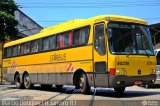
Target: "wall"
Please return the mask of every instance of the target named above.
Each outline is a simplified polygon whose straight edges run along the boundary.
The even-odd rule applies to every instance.
[[[25,36],[23,37],[28,36],[38,33],[39,32],[40,32],[41,29],[44,29],[42,27],[29,17],[21,11],[19,10],[15,12],[15,19],[18,20],[19,24],[17,27],[20,33],[18,34],[21,36]]]

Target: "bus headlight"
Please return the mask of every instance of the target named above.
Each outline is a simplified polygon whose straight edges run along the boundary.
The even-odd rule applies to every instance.
[[[119,75],[125,75],[126,73],[125,69],[116,69],[116,74]]]
[[[120,70],[116,70],[116,74],[120,74]]]

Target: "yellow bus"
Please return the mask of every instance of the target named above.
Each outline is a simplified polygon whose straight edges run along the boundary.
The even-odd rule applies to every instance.
[[[11,82],[15,82],[17,88],[31,88],[35,84],[41,84],[42,86],[53,85],[60,89],[65,85],[75,85],[75,88],[80,90],[83,93],[87,93],[90,91],[90,87],[103,87],[114,88],[116,93],[123,93],[126,87],[134,85],[148,85],[154,83],[156,78],[156,58],[155,58],[151,40],[151,36],[146,21],[139,19],[130,17],[113,15],[102,15],[94,17],[87,19],[77,19],[69,21],[50,27],[43,29],[40,33],[24,38],[7,43],[4,45],[3,64],[3,76],[6,80]]]

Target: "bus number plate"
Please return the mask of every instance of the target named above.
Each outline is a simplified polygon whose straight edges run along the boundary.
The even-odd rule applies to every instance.
[[[142,85],[142,81],[135,81],[135,85]]]

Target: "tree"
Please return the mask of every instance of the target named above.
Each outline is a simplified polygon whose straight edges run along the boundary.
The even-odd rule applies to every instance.
[[[15,20],[15,14],[14,16],[15,11],[19,8],[18,7],[14,1],[12,0],[0,0],[0,42],[2,45],[2,48],[3,46],[3,45],[5,42],[7,37],[9,37],[11,39],[17,38],[17,35],[18,31],[16,27],[18,25],[18,21]],[[2,68],[1,70],[1,84],[2,82],[2,76],[3,78]],[[1,62],[1,66],[3,66],[3,64],[2,60],[0,60]],[[3,48],[2,49],[1,52],[3,55]]]
[[[15,14],[14,16],[15,11],[19,8],[18,7],[15,2],[16,1],[10,0],[0,0],[0,42],[4,43],[6,38],[9,37],[11,39],[13,39],[17,37],[17,36],[18,31],[16,27],[18,24],[18,22],[19,21],[15,20]]]

